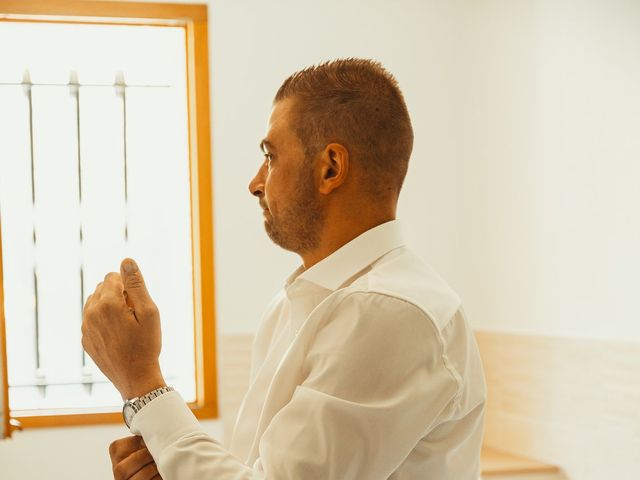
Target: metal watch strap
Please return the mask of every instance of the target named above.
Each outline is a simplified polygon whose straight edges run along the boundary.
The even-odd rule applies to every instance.
[[[135,398],[128,401],[131,405],[135,413],[139,412],[142,408],[154,399],[164,394],[174,390],[174,388],[169,386],[165,386],[154,390],[140,397]]]

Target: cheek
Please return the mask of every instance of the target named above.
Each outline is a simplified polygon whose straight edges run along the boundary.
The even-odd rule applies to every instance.
[[[274,213],[278,212],[278,205],[286,206],[287,200],[291,195],[291,191],[296,187],[296,179],[292,176],[288,170],[275,168],[267,173],[264,183],[264,192],[265,200],[270,211]]]
[[[281,186],[277,180],[274,176],[269,174],[265,180],[264,185],[264,189],[265,199],[268,207],[271,211],[277,205],[278,200],[281,196]]]
[[[264,205],[263,206],[267,208],[269,212],[276,210],[276,204],[275,197],[273,193],[273,189],[269,183],[270,182],[265,182],[264,187],[264,194],[263,201]]]

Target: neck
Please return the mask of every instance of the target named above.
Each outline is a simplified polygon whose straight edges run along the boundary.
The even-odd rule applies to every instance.
[[[365,220],[361,220],[354,222],[353,218],[341,218],[327,219],[327,227],[318,248],[311,251],[300,254],[305,270],[309,269],[363,233],[375,227],[387,222],[395,219],[395,211],[383,215],[379,215]]]

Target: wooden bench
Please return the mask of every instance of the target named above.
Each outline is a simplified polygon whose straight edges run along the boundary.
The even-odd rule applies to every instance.
[[[558,467],[493,449],[484,447],[481,453],[481,471],[483,480],[563,480],[567,478]]]

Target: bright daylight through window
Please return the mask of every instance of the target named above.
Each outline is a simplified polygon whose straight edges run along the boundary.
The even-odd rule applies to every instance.
[[[107,272],[118,271],[121,259],[127,256],[137,259],[161,314],[164,340],[161,364],[167,382],[177,388],[188,402],[195,400],[194,319],[186,82],[185,30],[177,27],[5,22],[0,23],[0,161],[0,210],[10,406],[12,411],[121,406],[121,397],[82,350],[80,329],[83,303]]]

